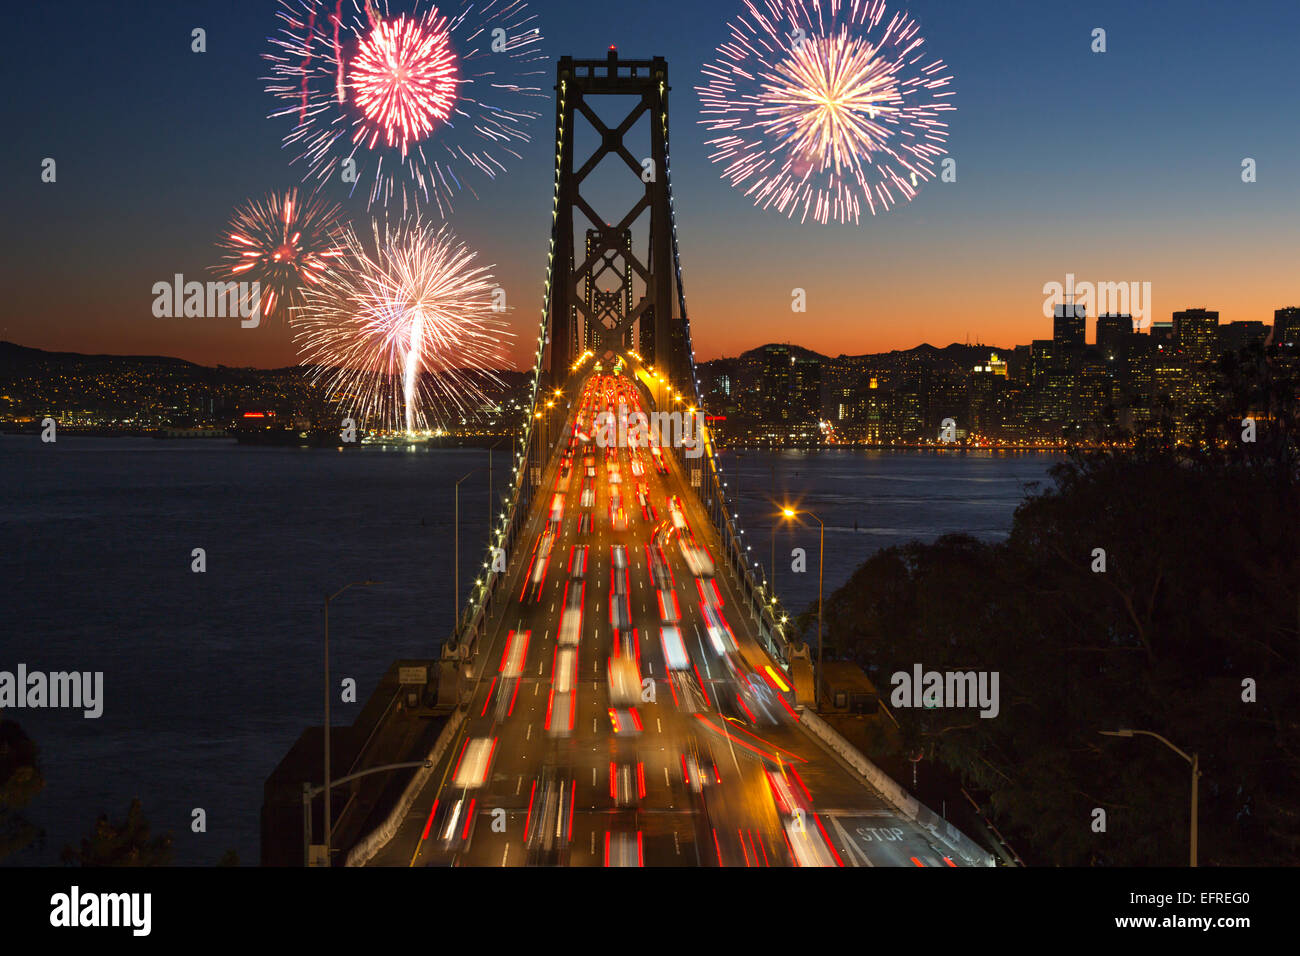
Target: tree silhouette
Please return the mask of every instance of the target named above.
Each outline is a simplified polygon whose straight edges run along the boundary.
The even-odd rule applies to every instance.
[[[21,812],[45,786],[37,765],[37,748],[16,722],[0,719],[0,861],[20,851],[42,836],[42,831],[27,821]]]
[[[90,835],[81,839],[80,850],[67,844],[61,854],[62,862],[89,867],[114,866],[166,866],[172,864],[172,838],[170,833],[151,838],[149,825],[143,814],[141,801],[137,798],[132,800],[125,821],[120,824],[112,824],[106,813],[99,816]]]

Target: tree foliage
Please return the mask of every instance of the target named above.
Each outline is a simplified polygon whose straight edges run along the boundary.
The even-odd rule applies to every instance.
[[[132,800],[125,821],[119,824],[111,823],[106,813],[99,816],[90,835],[82,838],[79,850],[68,844],[62,852],[62,862],[89,867],[122,866],[166,866],[172,864],[172,837],[168,834],[152,837],[148,823],[144,816],[141,802],[138,798]]]
[[[16,722],[0,719],[0,861],[27,847],[41,836],[41,831],[27,820],[21,812],[45,786],[37,765],[37,748]]]

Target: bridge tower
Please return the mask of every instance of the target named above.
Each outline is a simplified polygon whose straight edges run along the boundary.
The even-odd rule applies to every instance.
[[[588,348],[598,356],[639,350],[644,363],[656,366],[678,382],[695,381],[676,244],[669,168],[667,63],[664,59],[622,60],[613,46],[603,61],[564,57],[558,63],[556,88],[557,178],[553,227],[553,262],[546,325],[549,343],[548,371],[553,385],[562,386],[577,358]],[[626,179],[628,202],[595,199],[592,175],[604,160],[615,165]],[[649,127],[649,155],[639,155],[631,137],[644,117]],[[582,126],[594,131],[596,144],[590,152],[576,148]],[[616,105],[619,118],[609,122],[594,106]]]

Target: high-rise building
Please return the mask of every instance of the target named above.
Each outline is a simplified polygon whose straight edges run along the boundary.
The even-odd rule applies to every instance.
[[[1281,345],[1293,348],[1300,349],[1300,307],[1286,307],[1275,311],[1271,345]]]
[[[1259,321],[1238,321],[1219,325],[1218,330],[1218,342],[1217,349],[1219,353],[1234,353],[1255,344],[1263,344],[1267,339],[1270,330],[1266,323]]]
[[[1173,313],[1174,341],[1183,370],[1183,392],[1177,396],[1177,407],[1189,410],[1208,407],[1211,403],[1214,374],[1214,363],[1218,356],[1218,337],[1219,313],[1202,309],[1190,309]]]
[[[1055,363],[1056,351],[1053,340],[1033,340],[1030,346],[1030,352],[1028,360],[1028,380],[1031,385],[1039,385],[1046,377]]]
[[[821,406],[821,363],[819,359],[809,356],[795,356],[792,361],[790,402],[792,419],[803,423],[814,422],[820,420]]]
[[[1203,309],[1189,309],[1173,313],[1173,337],[1175,346],[1186,355],[1191,365],[1197,365],[1212,361],[1216,358],[1217,332],[1220,313]]]
[[[1132,314],[1105,313],[1098,316],[1096,335],[1096,343],[1106,357],[1118,358],[1121,350],[1126,347],[1129,339],[1134,333]]]
[[[1054,311],[1053,334],[1053,342],[1062,348],[1082,348],[1085,344],[1085,332],[1086,316],[1085,307],[1077,303],[1071,304],[1057,304]]]
[[[787,346],[781,345],[770,345],[762,347],[763,360],[760,385],[761,417],[764,422],[771,424],[788,421],[793,359]]]

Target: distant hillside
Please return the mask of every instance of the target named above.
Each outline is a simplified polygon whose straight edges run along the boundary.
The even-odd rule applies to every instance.
[[[201,374],[208,372],[231,372],[271,378],[300,373],[307,367],[297,365],[271,369],[217,365],[206,366],[176,358],[164,356],[88,354],[48,351],[0,340],[0,372],[16,374],[47,371],[58,368],[71,368],[104,367],[121,369],[133,367]],[[494,373],[512,387],[527,374],[514,369],[501,369]]]
[[[968,367],[986,359],[989,353],[995,351],[1004,355],[1014,350],[1000,346],[980,344],[972,345],[954,343],[942,348],[926,343],[908,349],[856,355],[842,354],[832,357],[789,343],[772,343],[744,351],[738,356],[711,360],[700,364],[761,362],[764,349],[778,345],[788,349],[794,356],[818,359],[825,364],[864,365],[877,364],[890,365],[906,359],[911,359],[922,364],[951,364],[960,367]]]

